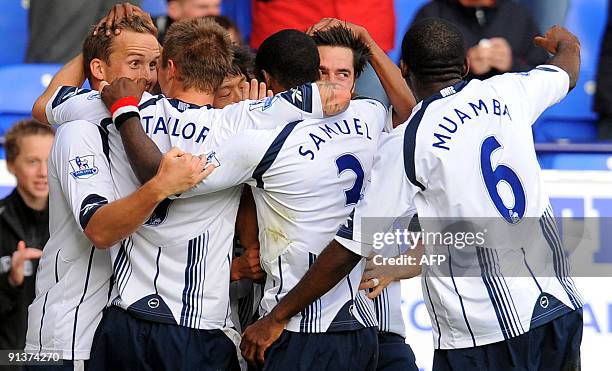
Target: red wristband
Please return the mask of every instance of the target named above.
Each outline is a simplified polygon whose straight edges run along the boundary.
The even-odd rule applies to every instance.
[[[111,115],[114,116],[116,111],[123,107],[131,106],[138,107],[139,102],[136,98],[132,96],[127,96],[129,97],[124,97],[116,101],[111,107]]]

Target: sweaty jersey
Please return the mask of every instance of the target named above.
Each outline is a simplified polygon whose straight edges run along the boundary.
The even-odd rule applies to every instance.
[[[314,262],[361,197],[364,184],[369,175],[378,140],[386,122],[386,108],[376,101],[369,99],[352,100],[348,109],[342,114],[324,119],[296,121],[274,130],[249,130],[233,137],[213,151],[220,165],[209,177],[194,189],[184,193],[182,197],[209,192],[245,182],[252,186],[258,217],[261,264],[267,275],[263,298],[260,305],[260,314],[265,315],[295,286]],[[377,325],[371,302],[358,288],[364,268],[363,260],[336,287],[289,321],[286,327],[289,331],[310,333],[332,331],[344,331]]]
[[[582,306],[582,301],[569,275],[569,265],[557,232],[535,153],[531,125],[546,108],[559,101],[568,93],[569,79],[567,73],[557,67],[545,65],[526,73],[510,73],[483,80],[463,81],[440,91],[417,105],[407,123],[397,128],[381,142],[365,197],[356,208],[354,216],[338,231],[337,240],[352,251],[369,256],[376,238],[372,231],[386,231],[394,218],[409,215],[414,204],[418,211],[420,223],[427,232],[443,232],[447,226],[442,218],[468,218],[485,217],[510,231],[507,239],[485,239],[486,243],[473,249],[472,260],[466,262],[458,247],[425,242],[425,255],[444,253],[448,260],[438,265],[424,265],[422,273],[423,296],[431,318],[435,348],[440,349],[474,347],[515,337]],[[374,216],[392,217],[384,219],[367,219]]]
[[[115,282],[112,303],[143,319],[201,329],[218,329],[231,327],[229,297],[231,255],[235,221],[240,197],[240,187],[233,187],[210,195],[184,200],[167,200],[162,202],[143,226],[111,251]],[[243,130],[256,127],[274,127],[285,122],[311,117],[323,117],[317,84],[308,84],[273,97],[258,101],[246,101],[217,110],[208,106],[200,107],[175,99],[145,94],[140,105],[141,122],[147,134],[164,153],[174,145],[190,153],[200,154],[207,148],[212,148],[228,137]],[[117,197],[124,197],[136,190],[139,184],[130,167],[119,133],[109,119],[109,114],[96,91],[86,91],[73,88],[60,88],[47,106],[47,115],[51,123],[59,123],[81,117],[100,124],[109,132],[111,167]]]
[[[96,249],[83,232],[95,209],[114,200],[115,196],[108,157],[108,145],[106,133],[94,124],[84,121],[76,121],[65,124],[57,130],[49,159],[48,173],[50,216],[49,226],[50,238],[44,248],[36,279],[36,297],[29,308],[25,351],[31,352],[58,351],[63,359],[88,360],[94,334],[110,295],[111,266],[109,251]]]

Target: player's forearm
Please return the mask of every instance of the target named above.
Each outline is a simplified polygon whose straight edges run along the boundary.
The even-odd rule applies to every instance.
[[[420,262],[424,252],[424,246],[421,240],[416,245],[413,249],[410,249],[403,254],[413,261],[414,264],[401,265],[395,266],[394,275],[394,280],[398,281],[404,279],[409,279],[420,275],[422,270],[422,266]]]
[[[564,40],[558,43],[556,55],[548,62],[562,69],[568,73],[570,80],[569,90],[572,90],[576,86],[580,69],[580,44],[576,41],[566,41]]]
[[[98,208],[91,218],[84,231],[86,235],[96,247],[104,249],[112,246],[133,233],[143,224],[152,213],[156,206],[167,197],[159,186],[156,179],[152,179],[130,195]]]
[[[334,240],[326,248],[315,261],[315,262],[298,283],[275,307],[270,314],[271,318],[280,323],[287,323],[289,319],[301,311],[318,298],[326,293],[345,277],[346,277],[362,257],[343,247],[341,244]]]
[[[156,174],[162,159],[163,155],[157,146],[146,134],[138,117],[132,117],[125,121],[121,126],[119,130],[125,150],[130,163],[131,167],[139,181],[143,184],[153,178]]]
[[[396,66],[382,49],[372,40],[368,44],[372,53],[371,64],[375,71],[393,107],[394,114],[393,117],[393,125],[394,127],[406,121],[410,115],[414,106],[416,105],[416,101],[413,95],[401,73],[400,69]]]
[[[53,78],[41,96],[36,101],[32,109],[32,117],[41,122],[49,124],[46,114],[46,106],[48,102],[60,86],[73,86],[78,87],[82,86],[85,80],[85,73],[83,65],[83,55],[79,54],[63,66]]]

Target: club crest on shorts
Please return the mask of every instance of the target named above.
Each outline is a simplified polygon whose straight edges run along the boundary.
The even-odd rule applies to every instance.
[[[77,156],[69,161],[72,170],[73,171],[69,173],[76,179],[86,179],[91,177],[97,174],[99,170],[94,164],[95,155],[86,155],[84,156]]]

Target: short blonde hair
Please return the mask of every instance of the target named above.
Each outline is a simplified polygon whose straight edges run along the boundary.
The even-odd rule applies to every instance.
[[[178,71],[178,78],[186,89],[193,88],[203,92],[214,93],[221,84],[231,68],[233,55],[229,33],[213,20],[204,18],[195,18],[172,23],[166,34],[162,56],[162,67],[167,67],[169,59],[173,61]]]

